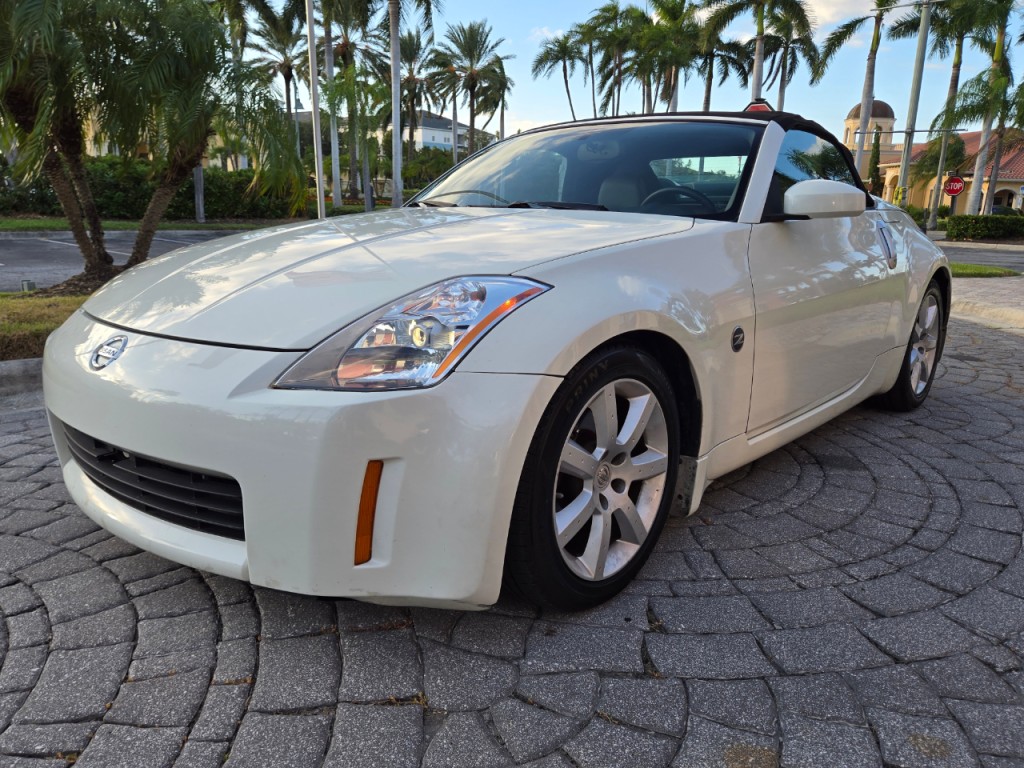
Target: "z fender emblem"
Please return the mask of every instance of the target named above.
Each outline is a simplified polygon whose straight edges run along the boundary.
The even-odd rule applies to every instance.
[[[94,350],[90,359],[90,367],[94,370],[100,370],[108,366],[120,357],[126,348],[128,341],[128,337],[121,335],[110,338]]]
[[[731,346],[733,351],[738,352],[741,350],[745,342],[745,333],[741,327],[736,327],[732,335]]]

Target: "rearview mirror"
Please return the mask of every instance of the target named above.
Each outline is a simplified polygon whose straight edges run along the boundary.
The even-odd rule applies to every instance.
[[[866,197],[864,192],[854,186],[842,182],[820,179],[813,179],[799,182],[790,187],[784,194],[784,213],[786,217],[827,218],[852,217],[862,214],[866,207]]]

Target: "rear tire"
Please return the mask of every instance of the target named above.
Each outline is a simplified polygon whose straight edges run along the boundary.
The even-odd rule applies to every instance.
[[[602,603],[622,590],[640,570],[652,550],[672,504],[679,460],[680,422],[672,384],[655,358],[645,351],[626,347],[611,347],[595,353],[572,369],[546,409],[527,455],[515,501],[506,558],[506,584],[532,602],[563,610],[578,610]]]
[[[881,404],[890,410],[907,412],[916,409],[927,399],[944,346],[946,331],[943,296],[937,284],[933,282],[928,286],[915,319],[899,376],[893,387],[880,398]]]

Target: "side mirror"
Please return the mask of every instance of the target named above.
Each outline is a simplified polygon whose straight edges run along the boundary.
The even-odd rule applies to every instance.
[[[812,179],[799,182],[790,187],[784,194],[784,213],[786,217],[817,218],[833,218],[858,216],[866,210],[866,198],[864,192],[854,186],[842,182],[819,179]]]

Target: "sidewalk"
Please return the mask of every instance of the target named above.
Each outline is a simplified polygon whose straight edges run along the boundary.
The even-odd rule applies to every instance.
[[[1007,278],[956,278],[953,282],[953,290],[952,315],[970,318],[979,318],[996,327],[1007,329],[1024,330],[1024,276]]]

